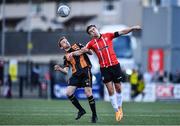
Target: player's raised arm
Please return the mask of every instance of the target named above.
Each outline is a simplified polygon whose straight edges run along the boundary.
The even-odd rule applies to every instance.
[[[118,32],[119,37],[120,35],[124,35],[129,33],[133,31],[140,30],[141,30],[141,27],[138,25],[130,27],[129,27],[123,30],[119,31]]]
[[[84,47],[79,50],[73,52],[67,55],[68,58],[71,58],[73,56],[78,56],[83,54],[86,53],[90,55],[94,54],[93,53],[90,49],[88,49],[85,47]]]
[[[58,65],[55,65],[54,68],[55,71],[60,71],[64,73],[65,74],[67,74],[69,69],[70,68],[66,67],[63,68]]]

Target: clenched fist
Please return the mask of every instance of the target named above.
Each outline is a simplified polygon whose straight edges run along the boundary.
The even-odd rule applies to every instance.
[[[142,29],[141,26],[137,25],[136,26],[132,26],[132,29],[135,30],[141,30]]]
[[[55,65],[54,68],[55,71],[57,71],[61,70],[61,67],[59,65]]]

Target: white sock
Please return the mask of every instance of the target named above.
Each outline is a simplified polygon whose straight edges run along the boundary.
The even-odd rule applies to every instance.
[[[117,97],[117,101],[118,107],[122,107],[122,101],[123,101],[122,97],[122,93],[116,93]]]
[[[109,96],[110,98],[111,103],[116,113],[118,110],[117,99],[115,94],[111,95],[113,96]]]

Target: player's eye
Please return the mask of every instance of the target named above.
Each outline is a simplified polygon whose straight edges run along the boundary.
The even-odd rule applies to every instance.
[[[88,32],[93,33],[93,29]]]

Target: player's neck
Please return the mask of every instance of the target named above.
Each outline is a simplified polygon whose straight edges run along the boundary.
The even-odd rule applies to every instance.
[[[99,35],[95,36],[95,38],[100,39],[102,35],[101,34],[97,34]]]
[[[66,52],[70,50],[71,48],[71,46],[65,49]]]

